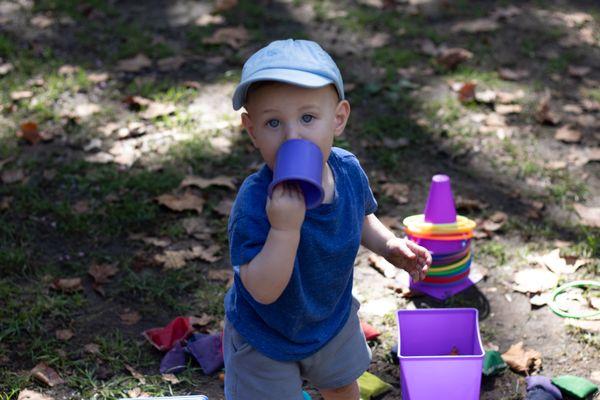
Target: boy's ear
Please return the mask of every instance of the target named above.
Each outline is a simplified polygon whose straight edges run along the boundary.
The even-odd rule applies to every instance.
[[[335,111],[335,121],[334,134],[336,137],[341,135],[344,130],[350,114],[350,103],[346,100],[342,100],[338,102]]]
[[[250,117],[248,113],[244,112],[241,116],[241,122],[245,129],[248,133],[253,144],[256,148],[256,144],[255,140],[256,140],[254,133],[253,124]]]

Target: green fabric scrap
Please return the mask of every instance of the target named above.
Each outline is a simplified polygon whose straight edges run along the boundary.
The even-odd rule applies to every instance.
[[[483,363],[483,371],[482,371],[485,376],[490,376],[497,375],[507,369],[507,365],[503,359],[498,351],[490,350],[486,350]]]
[[[360,400],[371,400],[372,398],[387,392],[392,389],[391,385],[385,382],[376,376],[368,372],[364,372],[358,379],[358,383],[360,392]]]
[[[571,375],[563,375],[552,379],[552,383],[556,386],[562,391],[571,396],[575,397],[579,399],[584,399],[590,395],[598,390],[598,386],[594,384],[587,379]]]

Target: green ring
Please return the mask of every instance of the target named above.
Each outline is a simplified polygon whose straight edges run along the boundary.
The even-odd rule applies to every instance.
[[[590,318],[595,316],[600,315],[600,311],[593,312],[588,314],[571,314],[561,311],[556,304],[555,300],[558,295],[562,293],[567,289],[573,287],[587,287],[591,286],[600,287],[600,281],[582,280],[574,281],[563,285],[553,291],[551,295],[551,299],[548,303],[549,308],[556,314],[562,317],[566,318],[583,319]]]

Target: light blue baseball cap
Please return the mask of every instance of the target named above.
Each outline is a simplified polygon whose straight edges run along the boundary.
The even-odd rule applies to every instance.
[[[344,99],[343,81],[339,69],[331,57],[314,41],[286,39],[272,42],[252,55],[245,63],[242,72],[241,80],[233,95],[233,109],[237,110],[244,106],[248,89],[252,83],[263,81],[276,81],[309,88],[318,88],[331,84],[335,86],[340,99]]]

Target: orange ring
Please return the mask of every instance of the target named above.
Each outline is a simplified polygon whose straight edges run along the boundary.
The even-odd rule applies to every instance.
[[[450,235],[434,235],[428,234],[416,233],[412,231],[407,228],[404,229],[407,234],[416,238],[434,240],[448,241],[465,240],[471,239],[474,236],[472,231],[460,234]]]

